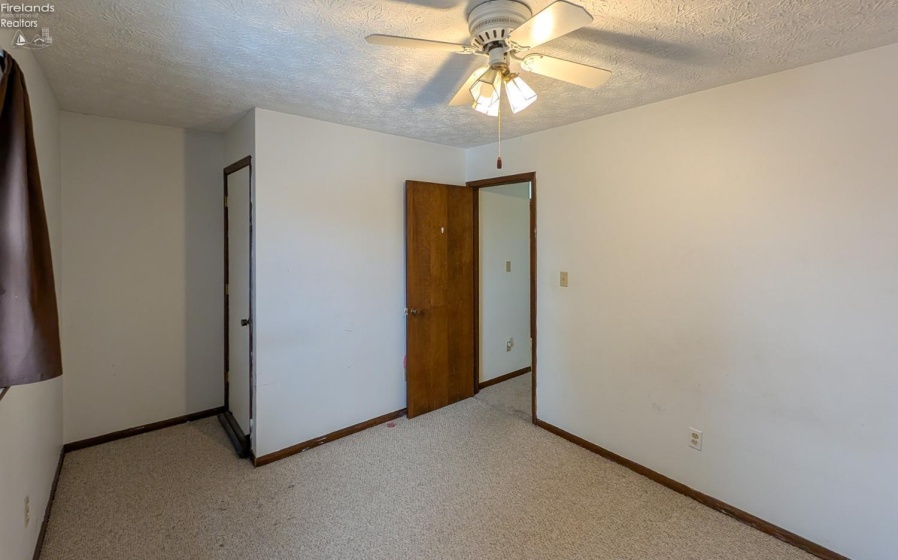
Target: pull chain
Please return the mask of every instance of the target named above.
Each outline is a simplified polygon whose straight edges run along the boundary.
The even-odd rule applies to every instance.
[[[497,169],[502,169],[501,146],[501,99],[497,102],[499,103],[499,107],[497,111],[498,123],[498,148]]]

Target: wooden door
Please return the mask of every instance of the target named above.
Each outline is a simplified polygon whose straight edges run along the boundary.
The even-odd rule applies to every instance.
[[[474,322],[474,189],[458,186],[408,181],[406,185],[407,312],[407,361],[406,368],[408,417],[412,418],[473,396],[475,357]]]

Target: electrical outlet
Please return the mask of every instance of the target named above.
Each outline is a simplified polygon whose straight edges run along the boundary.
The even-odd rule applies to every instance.
[[[506,344],[506,352],[510,352],[514,346],[514,340],[513,338],[509,338]]]
[[[30,520],[30,497],[26,495],[24,502],[24,523],[26,529],[29,526]]]
[[[511,261],[506,261],[506,272],[511,272],[512,268],[512,266]]]
[[[702,450],[702,444],[703,432],[694,428],[690,428],[690,447],[700,451]]]
[[[561,272],[560,273],[560,286],[563,287],[568,287],[568,272],[564,271],[563,271]]]

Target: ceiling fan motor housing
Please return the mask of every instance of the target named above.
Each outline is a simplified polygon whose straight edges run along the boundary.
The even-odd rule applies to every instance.
[[[468,17],[469,29],[472,36],[472,45],[486,53],[490,53],[495,49],[502,47],[503,54],[508,49],[507,38],[512,31],[533,16],[530,8],[524,3],[513,0],[489,0],[473,8]]]

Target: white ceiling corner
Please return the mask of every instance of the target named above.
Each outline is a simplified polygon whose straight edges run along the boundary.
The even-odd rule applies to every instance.
[[[457,42],[468,41],[466,14],[477,0],[66,0],[42,21],[51,28],[54,46],[35,52],[64,110],[181,127],[223,131],[237,116],[253,106],[450,145],[468,147],[495,141],[497,121],[465,107],[448,108],[447,102],[482,58],[367,45],[363,37],[374,32]],[[606,68],[615,75],[599,90],[588,90],[531,74],[524,74],[541,98],[521,114],[503,116],[503,137],[509,138],[898,41],[898,0],[574,0],[595,15],[594,25],[542,46],[535,51]],[[525,0],[534,13],[548,5],[550,0]]]

